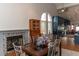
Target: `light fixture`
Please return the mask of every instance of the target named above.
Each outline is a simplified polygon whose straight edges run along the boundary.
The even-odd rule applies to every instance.
[[[58,14],[61,14],[67,11],[67,9],[64,5],[64,4],[63,2],[62,7],[63,8],[57,9]]]
[[[62,9],[57,9],[58,14],[61,14],[67,11],[69,9],[67,8],[60,8]]]
[[[57,9],[58,14],[60,14],[66,11],[65,10],[64,8],[60,9]]]
[[[64,12],[65,10],[66,9],[61,9],[61,12]]]

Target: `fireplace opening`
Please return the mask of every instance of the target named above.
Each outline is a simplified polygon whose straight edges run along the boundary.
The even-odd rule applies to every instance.
[[[12,44],[13,43],[14,43],[18,45],[23,45],[23,36],[21,35],[17,36],[13,36],[7,37],[7,51],[13,50],[14,48]]]

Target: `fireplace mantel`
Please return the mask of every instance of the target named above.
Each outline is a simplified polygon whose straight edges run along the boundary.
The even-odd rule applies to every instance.
[[[7,45],[6,40],[7,42],[7,37],[15,36],[22,35],[23,37],[23,44],[29,43],[28,42],[29,32],[28,28],[27,30],[6,30],[0,31],[0,56],[5,56],[7,52]]]

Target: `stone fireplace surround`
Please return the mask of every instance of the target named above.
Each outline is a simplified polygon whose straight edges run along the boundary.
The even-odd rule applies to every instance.
[[[0,31],[0,56],[5,56],[7,52],[7,37],[16,36],[22,35],[23,39],[23,45],[27,43],[28,43],[28,37],[29,35],[28,30],[8,30],[6,31]]]

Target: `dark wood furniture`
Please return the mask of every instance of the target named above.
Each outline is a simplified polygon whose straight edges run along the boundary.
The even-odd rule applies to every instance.
[[[28,55],[33,56],[43,56],[47,55],[48,51],[48,47],[43,48],[45,49],[39,50],[34,49],[34,46],[29,44],[29,46],[24,48],[23,47],[23,51]]]

